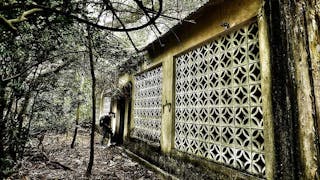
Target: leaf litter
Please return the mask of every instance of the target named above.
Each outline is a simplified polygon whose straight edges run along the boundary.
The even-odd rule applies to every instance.
[[[100,145],[99,141],[101,137],[98,133],[95,137],[95,150],[94,163],[91,176],[86,178],[85,174],[89,159],[90,139],[89,132],[81,132],[83,133],[78,133],[77,139],[77,143],[74,149],[70,149],[70,145],[72,140],[72,134],[56,135],[58,134],[47,134],[44,139],[43,147],[37,147],[38,143],[38,139],[32,139],[27,145],[24,158],[17,163],[16,167],[16,173],[7,179],[25,179],[23,180],[36,179],[97,179],[123,180],[136,179],[150,179],[155,180],[160,178],[156,173],[141,165],[125,154],[124,150],[116,146],[111,146],[109,147]]]

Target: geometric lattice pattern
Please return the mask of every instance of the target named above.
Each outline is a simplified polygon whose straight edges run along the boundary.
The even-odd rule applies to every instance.
[[[135,77],[135,91],[134,98],[135,96],[134,107],[134,128],[131,136],[146,142],[150,144],[160,145],[161,116],[162,98],[161,100],[162,90],[162,66],[154,69],[143,73]]]
[[[262,107],[260,65],[259,60],[258,27],[256,22],[245,26],[240,29],[218,38],[200,47],[190,51],[176,58],[176,67],[175,132],[175,149],[205,158],[241,170],[261,176],[265,175],[264,144]]]

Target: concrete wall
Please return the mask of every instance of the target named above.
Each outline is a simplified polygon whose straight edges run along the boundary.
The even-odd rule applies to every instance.
[[[180,54],[203,44],[240,26],[244,23],[254,20],[258,22],[259,30],[259,48],[261,68],[261,81],[265,147],[264,151],[266,168],[266,179],[317,179],[319,148],[318,138],[320,117],[319,69],[319,32],[320,2],[314,1],[306,5],[302,3],[284,3],[276,1],[269,1],[255,0],[220,0],[216,5],[203,10],[197,15],[193,17],[197,24],[190,24],[184,23],[177,28],[172,29],[179,35],[179,43],[173,34],[167,33],[162,40],[165,46],[163,47],[156,43],[149,46],[149,53],[151,61],[142,65],[138,73],[144,72],[156,66],[162,65],[163,70],[162,105],[166,105],[162,110],[161,134],[160,147],[152,147],[145,143],[130,138],[129,134],[134,125],[133,111],[128,111],[130,105],[133,110],[135,105],[129,100],[125,100],[125,110],[124,137],[127,148],[178,177],[186,176],[207,178],[207,176],[195,176],[204,171],[197,169],[194,164],[205,166],[210,169],[210,177],[214,179],[253,179],[258,178],[239,171],[201,159],[178,152],[174,148],[174,112],[175,96],[174,92],[175,68],[174,58]],[[124,74],[119,81],[122,86],[129,82],[134,85],[134,74]],[[112,111],[117,113],[117,104],[113,103]],[[119,118],[118,114],[113,124],[115,130]],[[285,6],[294,6],[290,12]],[[221,24],[229,24],[228,28],[221,26]],[[288,36],[287,32],[292,33],[294,37]],[[282,19],[293,18],[288,22]],[[296,17],[298,13],[307,14]],[[300,29],[296,27],[302,24],[306,21]],[[309,7],[305,12],[300,10]],[[132,95],[136,91],[133,86]],[[288,43],[292,38],[294,43]],[[286,12],[290,14],[285,17]],[[191,166],[188,162],[193,162]]]
[[[174,113],[173,109],[174,101],[174,57],[183,52],[200,45],[220,35],[228,32],[234,28],[242,24],[251,20],[257,16],[262,2],[258,0],[248,0],[246,1],[237,0],[233,1],[225,1],[225,3],[220,4],[210,10],[210,14],[206,14],[195,24],[179,32],[180,44],[175,41],[165,44],[165,46],[161,53],[152,58],[151,64],[145,64],[141,67],[141,71],[145,71],[149,68],[161,63],[163,68],[163,91],[162,104],[171,103],[171,110],[168,105],[163,109],[162,124],[161,148],[163,152],[170,152],[173,146],[174,134],[174,126],[173,122]],[[230,26],[227,30],[220,25],[226,21]],[[134,123],[134,119],[130,122]]]
[[[259,37],[261,60],[263,104],[264,114],[266,141],[265,149],[266,169],[266,175],[267,179],[273,179],[274,147],[273,142],[272,110],[270,102],[270,85],[269,48],[267,30],[267,26],[261,10],[262,6],[262,1],[258,0],[227,0],[222,3],[212,6],[209,10],[205,10],[202,15],[195,17],[196,24],[188,24],[179,29],[178,35],[180,39],[179,43],[173,36],[168,36],[165,42],[165,47],[156,46],[155,50],[149,50],[151,61],[149,64],[145,63],[140,68],[141,73],[161,64],[163,69],[162,105],[165,105],[162,110],[162,114],[160,148],[158,152],[155,152],[158,160],[147,156],[153,156],[148,150],[143,150],[148,148],[143,142],[129,143],[128,148],[142,156],[165,168],[165,165],[161,165],[160,161],[161,157],[165,158],[173,156],[182,159],[180,154],[174,150],[174,138],[175,134],[174,129],[174,110],[175,98],[174,89],[175,68],[174,57],[188,50],[201,45],[219,36],[229,32],[245,23],[254,20],[258,21],[259,27]],[[216,170],[213,172],[225,174],[221,177],[241,179],[255,179],[251,176],[247,176],[242,173],[232,169],[201,160],[194,161]],[[124,134],[124,138],[129,137],[129,132],[134,126],[133,111],[130,112],[126,111],[125,117]],[[120,79],[120,84],[124,85],[129,82],[134,83],[133,75],[125,74]],[[220,25],[224,23],[230,24],[228,29]],[[128,124],[128,116],[131,112],[130,124]],[[181,177],[181,171],[173,173]],[[126,102],[126,110],[129,105],[128,99]],[[113,112],[116,112],[116,105],[114,105]],[[135,91],[133,86],[132,95]],[[134,109],[134,103],[132,104],[132,109]],[[131,100],[134,102],[134,95]],[[176,163],[176,168],[180,169]]]

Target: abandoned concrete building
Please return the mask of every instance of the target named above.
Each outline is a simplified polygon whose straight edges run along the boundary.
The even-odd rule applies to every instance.
[[[113,125],[117,135],[128,150],[175,177],[193,179],[317,179],[319,169],[318,138],[320,78],[320,49],[319,32],[314,18],[319,16],[319,4],[315,0],[305,4],[290,4],[278,1],[248,0],[219,0],[209,2],[185,18],[196,22],[195,23],[181,22],[146,47],[150,61],[143,63],[136,74],[123,74],[118,82],[127,92],[128,96],[112,100],[110,109],[117,114]],[[304,25],[300,29],[294,30],[296,24]],[[286,11],[285,7],[291,8],[291,12]]]

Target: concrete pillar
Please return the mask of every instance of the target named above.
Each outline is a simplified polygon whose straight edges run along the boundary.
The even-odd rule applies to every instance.
[[[162,69],[163,67],[162,98],[162,113],[161,132],[161,136],[160,140],[161,148],[162,152],[167,153],[169,153],[174,146],[174,106],[174,95],[173,93],[175,88],[174,83],[174,62],[171,56],[168,56],[166,60],[163,60]]]
[[[262,99],[263,112],[264,128],[264,132],[265,146],[268,148],[265,148],[266,174],[266,179],[274,179],[274,174],[276,170],[275,167],[275,160],[274,137],[274,130],[272,117],[272,100],[271,93],[272,95],[271,89],[272,91],[271,85],[272,87],[271,81],[270,50],[268,32],[268,27],[264,11],[262,8],[258,16],[259,36],[259,49],[261,69],[261,77]]]

